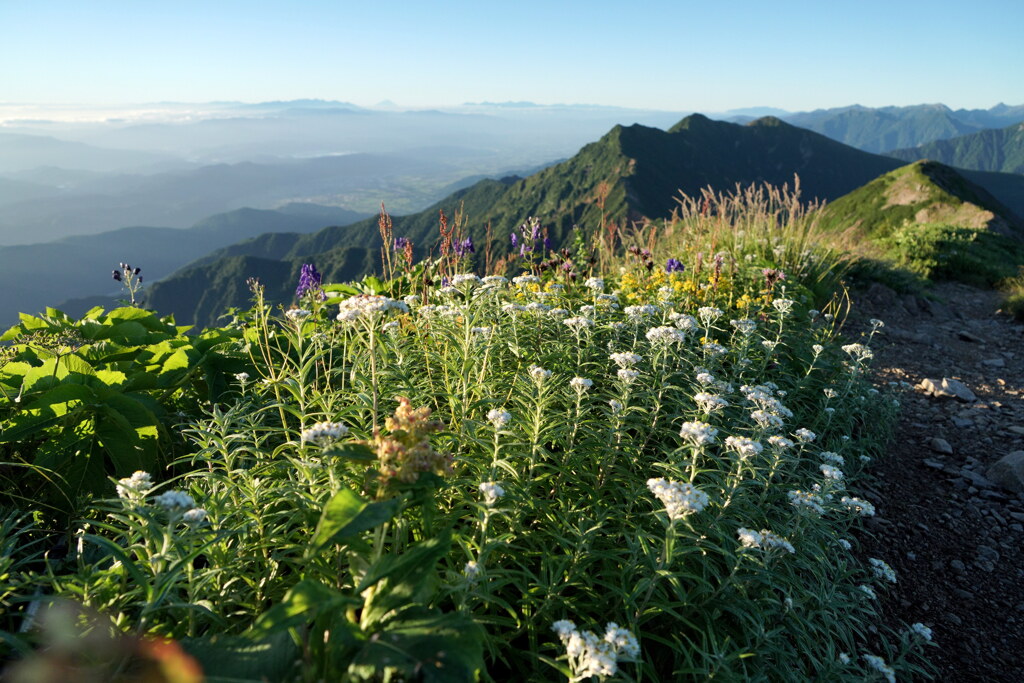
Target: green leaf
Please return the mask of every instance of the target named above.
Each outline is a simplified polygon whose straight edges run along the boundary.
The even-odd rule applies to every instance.
[[[457,613],[442,614],[436,610],[417,605],[403,611],[387,622],[381,630],[370,635],[364,646],[353,660],[348,672],[358,677],[372,677],[386,671],[399,672],[410,680],[428,681],[439,683],[468,683],[477,681],[483,668],[483,631],[471,618]]]
[[[321,517],[307,552],[307,556],[313,555],[328,543],[340,541],[378,526],[390,520],[398,511],[399,499],[370,503],[365,501],[349,489],[342,489],[331,498],[324,506]]]
[[[214,636],[206,638],[185,638],[180,641],[182,648],[200,663],[203,673],[203,680],[209,683],[260,683],[293,680],[295,662],[301,658],[301,652],[288,632],[280,632],[261,639],[253,639],[241,636]]]
[[[352,443],[345,443],[330,446],[322,450],[322,456],[333,458],[339,457],[346,458],[360,462],[371,462],[377,459],[376,453],[368,446],[364,444]]]
[[[249,635],[255,638],[263,638],[312,621],[320,611],[341,611],[352,605],[358,605],[359,601],[343,594],[331,587],[314,580],[304,579],[291,588],[280,603],[276,604],[258,618]]]
[[[0,432],[0,442],[16,442],[28,440],[49,427],[64,421],[65,416],[87,404],[95,402],[97,398],[93,389],[84,385],[68,384],[58,386],[47,391],[25,407],[24,411],[13,418]]]
[[[399,554],[384,556],[370,567],[362,579],[357,590],[361,593],[373,585],[386,581],[377,588],[364,608],[369,613],[363,623],[373,623],[381,619],[391,610],[398,609],[410,602],[426,598],[425,591],[428,586],[428,579],[434,575],[436,562],[449,551],[451,544],[451,530],[447,529],[438,536],[421,542],[407,548]]]

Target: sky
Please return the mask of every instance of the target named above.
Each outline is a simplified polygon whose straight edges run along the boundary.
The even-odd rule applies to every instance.
[[[1024,104],[1024,0],[927,1],[911,0],[744,0],[570,1],[320,0],[277,2],[259,0],[0,0],[0,103],[123,105],[153,102],[261,101],[316,98],[346,101],[368,107],[386,99],[407,107],[441,107],[481,101],[594,104],[678,111],[718,112],[742,107],[771,106],[793,111],[849,105],[882,106],[941,102],[955,108],[986,108],[999,103]]]

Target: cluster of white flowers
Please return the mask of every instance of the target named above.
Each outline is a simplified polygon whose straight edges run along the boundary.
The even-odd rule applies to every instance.
[[[348,322],[363,318],[367,318],[392,311],[409,312],[409,307],[405,302],[396,300],[382,295],[374,295],[360,294],[349,298],[339,304],[339,312],[337,316],[337,321]]]
[[[852,544],[846,539],[837,539],[837,544],[844,549],[848,551],[852,549]]]
[[[824,388],[823,392],[827,399],[832,399],[838,397],[838,392],[832,388]]]
[[[543,384],[545,381],[551,377],[552,371],[543,368],[535,364],[531,364],[528,369],[528,372],[531,378],[539,385]]]
[[[788,540],[768,530],[755,531],[740,527],[737,532],[742,547],[768,550],[779,548],[793,554],[796,550]]]
[[[244,385],[249,381],[250,375],[246,372],[240,372],[235,374],[235,379],[240,383]]]
[[[561,308],[555,308],[548,311],[549,318],[550,317],[557,320],[562,320],[571,314],[567,309]]]
[[[583,681],[595,676],[603,678],[613,676],[618,672],[618,662],[634,660],[640,653],[639,645],[634,635],[613,622],[607,624],[604,637],[600,638],[591,631],[579,631],[571,620],[561,620],[554,623],[552,627],[566,649],[571,673],[571,681]]]
[[[595,301],[600,305],[607,306],[617,310],[619,298],[616,294],[598,294]]]
[[[611,399],[608,403],[610,408],[613,415],[617,415],[621,413],[624,409],[624,405],[619,401],[615,399]]]
[[[695,330],[699,328],[698,322],[693,316],[676,312],[669,313],[669,318],[677,328],[686,331]]]
[[[824,347],[822,345],[818,344],[814,344],[813,346],[812,344],[812,350],[815,356],[819,355],[824,351]]]
[[[869,667],[884,675],[888,683],[896,683],[895,671],[889,666],[886,663],[884,659],[878,656],[869,654],[864,654],[863,656]]]
[[[715,442],[718,431],[718,429],[704,422],[698,421],[692,421],[681,424],[680,436],[698,446],[712,444]]]
[[[626,352],[617,352],[610,355],[611,360],[617,364],[621,368],[628,368],[638,363],[642,360],[641,356],[634,353]]]
[[[858,498],[845,496],[839,501],[845,506],[864,516],[874,516],[876,512],[874,505],[868,501]]]
[[[400,325],[399,321],[395,320],[396,321],[390,321],[386,323],[382,326],[382,330],[388,332],[393,332],[399,329]]]
[[[299,321],[311,315],[311,311],[307,309],[295,308],[285,311],[285,317],[292,321]]]
[[[318,444],[328,443],[331,441],[336,440],[346,435],[349,431],[347,426],[341,423],[333,422],[319,422],[305,429],[301,433],[300,438],[302,443],[312,442]]]
[[[471,327],[471,334],[483,338],[488,338],[492,336],[493,332],[493,327],[487,326],[480,326],[476,327]]]
[[[190,495],[180,490],[169,490],[157,496],[153,499],[156,504],[171,512],[178,512],[191,509],[195,507],[195,501]]]
[[[136,471],[129,477],[118,480],[116,488],[117,494],[120,498],[130,500],[138,500],[145,496],[146,493],[153,488],[153,484],[150,473],[141,471]]]
[[[624,383],[628,385],[635,381],[639,376],[639,371],[628,368],[620,368],[617,372],[618,378]]]
[[[507,314],[512,314],[521,312],[525,312],[527,309],[524,305],[509,302],[502,304],[501,311]]]
[[[841,347],[843,351],[847,353],[853,360],[859,363],[869,360],[873,358],[873,353],[869,347],[859,343],[851,343]]]
[[[705,326],[709,326],[714,321],[723,315],[723,310],[714,307],[706,306],[698,309],[697,313],[701,321]]]
[[[795,435],[800,442],[807,443],[813,442],[816,439],[817,435],[813,432],[805,428],[801,428],[795,431]]]
[[[661,309],[657,306],[650,304],[645,304],[643,305],[639,305],[627,306],[624,312],[631,320],[638,321],[655,315],[659,313]]]
[[[713,357],[726,353],[727,349],[722,345],[712,342],[707,342],[702,345],[705,355]]]
[[[825,510],[823,506],[824,501],[822,497],[817,493],[798,490],[794,490],[787,493],[791,504],[798,508],[807,508],[818,514],[824,514]]]
[[[838,468],[828,464],[823,463],[819,465],[819,469],[824,476],[829,479],[840,481],[844,479],[844,473]]]
[[[575,377],[570,381],[570,385],[573,389],[581,394],[587,390],[593,387],[593,380],[581,377]]]
[[[911,625],[911,631],[927,641],[932,641],[933,634],[932,629],[919,622]]]
[[[741,458],[745,458],[760,454],[763,450],[763,445],[758,441],[745,437],[730,436],[725,439],[726,446],[737,451]]]
[[[862,592],[869,598],[873,600],[877,599],[877,594],[871,586],[865,584],[861,584],[856,587]]]
[[[524,287],[535,284],[540,284],[540,278],[534,275],[524,273],[524,274],[512,278],[512,282],[517,286]]]
[[[645,335],[648,341],[667,345],[681,343],[685,341],[686,336],[684,332],[674,327],[661,326],[649,329]]]
[[[784,315],[790,312],[795,304],[795,301],[785,298],[777,298],[772,301],[773,307],[778,311]]]
[[[768,443],[774,448],[781,451],[794,447],[795,443],[791,440],[785,437],[774,435],[769,437],[768,438]]]
[[[465,274],[457,274],[452,277],[451,284],[456,287],[464,285],[475,286],[481,284],[481,280],[477,275],[470,273]]]
[[[182,520],[191,526],[196,527],[202,525],[206,520],[208,514],[206,510],[202,508],[193,508],[186,511],[182,516]]]
[[[503,276],[493,275],[482,277],[482,282],[484,286],[494,288],[503,286],[508,283],[508,279]]]
[[[762,429],[770,430],[781,429],[784,425],[784,420],[779,416],[773,413],[759,409],[751,412],[750,416]]]
[[[824,461],[836,466],[843,466],[845,462],[844,458],[837,453],[830,451],[823,451],[819,453],[819,457]]]
[[[479,490],[484,497],[484,501],[486,505],[491,506],[506,493],[503,488],[499,483],[487,481],[479,484]]]
[[[897,583],[896,573],[887,563],[880,559],[876,558],[869,558],[869,564],[871,565],[873,573],[879,578],[887,581],[891,583]]]
[[[605,286],[605,281],[603,278],[595,277],[591,277],[586,280],[584,284],[587,288],[597,291],[602,291]]]
[[[500,429],[504,427],[508,424],[512,417],[509,412],[496,408],[490,410],[487,415],[487,419],[491,422],[495,429]]]
[[[463,573],[469,583],[476,583],[479,579],[481,569],[479,565],[476,561],[468,561],[464,566]]]
[[[707,414],[709,414],[720,409],[727,407],[729,404],[727,400],[718,395],[705,392],[697,392],[693,397],[696,404]]]
[[[564,325],[577,332],[583,329],[592,327],[594,324],[592,320],[583,316],[568,317],[562,321]]]
[[[756,330],[757,325],[755,321],[750,319],[735,319],[730,321],[730,323],[736,330],[738,332],[745,336],[748,336]]]
[[[674,521],[693,513],[698,513],[705,509],[709,502],[709,497],[691,484],[678,482],[661,478],[653,478],[648,480],[647,485],[649,489],[664,505],[670,520]]]

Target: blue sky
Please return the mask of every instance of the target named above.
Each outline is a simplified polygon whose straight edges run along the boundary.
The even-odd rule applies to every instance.
[[[623,2],[505,0],[395,2],[216,0],[0,0],[0,102],[118,104],[164,101],[264,100],[306,98],[339,99],[367,106],[386,99],[408,106],[441,106],[481,100],[588,103],[684,111],[714,111],[760,105],[796,110],[854,104],[873,106],[942,102],[955,108],[1024,103],[1024,1],[866,0],[856,2],[764,0]]]

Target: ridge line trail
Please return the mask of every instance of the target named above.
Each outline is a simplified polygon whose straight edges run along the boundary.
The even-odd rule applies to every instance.
[[[986,476],[989,467],[1009,452],[1024,450],[1024,326],[997,312],[999,293],[943,282],[932,290],[939,302],[898,294],[877,283],[857,296],[847,332],[869,328],[868,318],[879,318],[886,323],[873,340],[875,383],[906,382],[915,387],[923,380],[959,379],[977,396],[975,402],[929,395],[921,388],[899,389],[900,413],[887,456],[876,460],[867,486],[858,489],[877,506],[877,517],[868,518],[857,555],[882,558],[897,571],[898,583],[880,594],[883,618],[892,626],[922,622],[933,629],[936,647],[926,650],[938,668],[937,681],[1024,681],[1024,495],[993,484]]]

